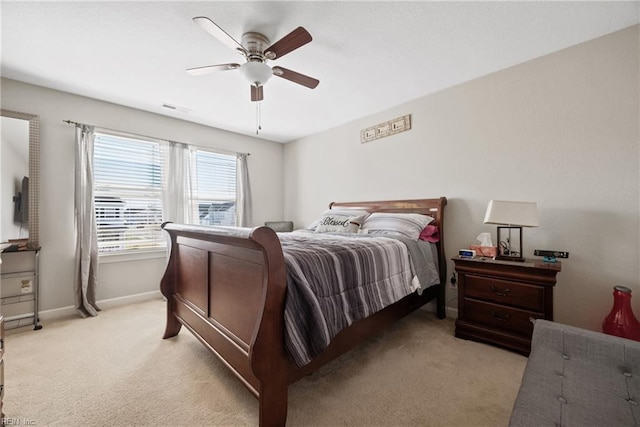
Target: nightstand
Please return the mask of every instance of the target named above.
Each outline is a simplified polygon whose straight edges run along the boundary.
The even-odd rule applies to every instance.
[[[541,261],[528,259],[523,262],[505,261],[477,257],[468,259],[458,258],[453,259],[458,277],[458,318],[456,322],[455,337],[489,343],[516,351],[525,355],[530,353],[533,328],[530,318],[540,318],[553,321],[553,288],[556,283],[556,274],[561,271],[561,262],[545,263]]]

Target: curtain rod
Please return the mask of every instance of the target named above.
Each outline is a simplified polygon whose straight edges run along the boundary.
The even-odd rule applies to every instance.
[[[174,142],[197,147],[201,148],[212,149],[222,153],[233,154],[245,154],[250,157],[251,153],[241,153],[227,150],[223,150],[215,148],[207,147],[199,145],[172,140],[139,134],[134,133],[120,130],[116,129],[112,129],[100,126],[93,125],[81,123],[69,120],[63,120],[64,123],[71,124],[77,127],[80,126],[91,126],[95,128],[121,133],[127,134],[147,139],[161,140],[167,142]]]

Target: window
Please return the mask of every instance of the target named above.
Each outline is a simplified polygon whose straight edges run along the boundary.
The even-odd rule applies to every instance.
[[[159,248],[163,248],[166,244],[160,226],[162,222],[162,157],[160,143],[111,135],[96,133],[94,145],[94,194],[98,241],[99,253]]]
[[[160,225],[167,219],[163,212],[163,202],[185,201],[191,208],[190,222],[195,224],[232,226],[236,225],[236,156],[184,146],[191,172],[190,181],[191,187],[182,198],[163,189],[163,181],[184,172],[162,170],[164,165],[172,164],[162,157],[169,156],[170,150],[165,150],[169,143],[130,136],[96,132],[94,144],[94,194],[99,254],[116,253],[163,248],[167,245]],[[185,175],[185,182],[189,181]]]
[[[193,188],[191,201],[192,205],[192,212],[196,213],[198,217],[192,222],[204,225],[236,226],[236,160],[235,156],[222,154],[203,150],[193,150],[191,156],[192,184]]]

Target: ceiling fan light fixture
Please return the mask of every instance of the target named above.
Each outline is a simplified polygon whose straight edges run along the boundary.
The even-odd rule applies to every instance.
[[[238,69],[250,83],[252,102],[258,102],[264,99],[263,87],[273,75],[308,88],[313,89],[319,85],[319,80],[291,70],[278,66],[272,68],[265,63],[271,60],[278,59],[312,41],[311,35],[302,27],[298,27],[271,45],[267,37],[260,33],[251,31],[242,34],[242,43],[239,43],[209,18],[202,16],[192,18],[202,29],[221,42],[242,54],[247,62],[241,65],[235,63],[211,65],[185,69],[187,73],[194,76],[211,73]]]
[[[270,78],[273,74],[271,68],[263,62],[252,61],[244,64],[239,68],[241,72],[250,83],[257,86],[261,86],[265,84]]]

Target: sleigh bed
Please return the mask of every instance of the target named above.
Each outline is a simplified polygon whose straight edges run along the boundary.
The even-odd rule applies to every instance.
[[[261,426],[283,426],[286,422],[288,385],[297,381],[428,302],[435,299],[438,318],[445,318],[444,286],[446,275],[446,261],[443,244],[443,216],[446,198],[433,199],[346,203],[332,203],[330,209],[395,213],[418,213],[435,218],[432,223],[439,232],[439,241],[432,244],[436,254],[436,283],[418,292],[412,292],[378,311],[354,322],[331,338],[329,345],[302,365],[293,359],[286,344],[285,309],[287,298],[287,282],[286,241],[293,238],[275,232],[268,227],[243,228],[190,226],[169,223],[162,225],[171,238],[171,253],[160,288],[167,301],[167,321],[163,339],[177,335],[183,325],[188,329],[234,373],[259,401],[259,418]]]

